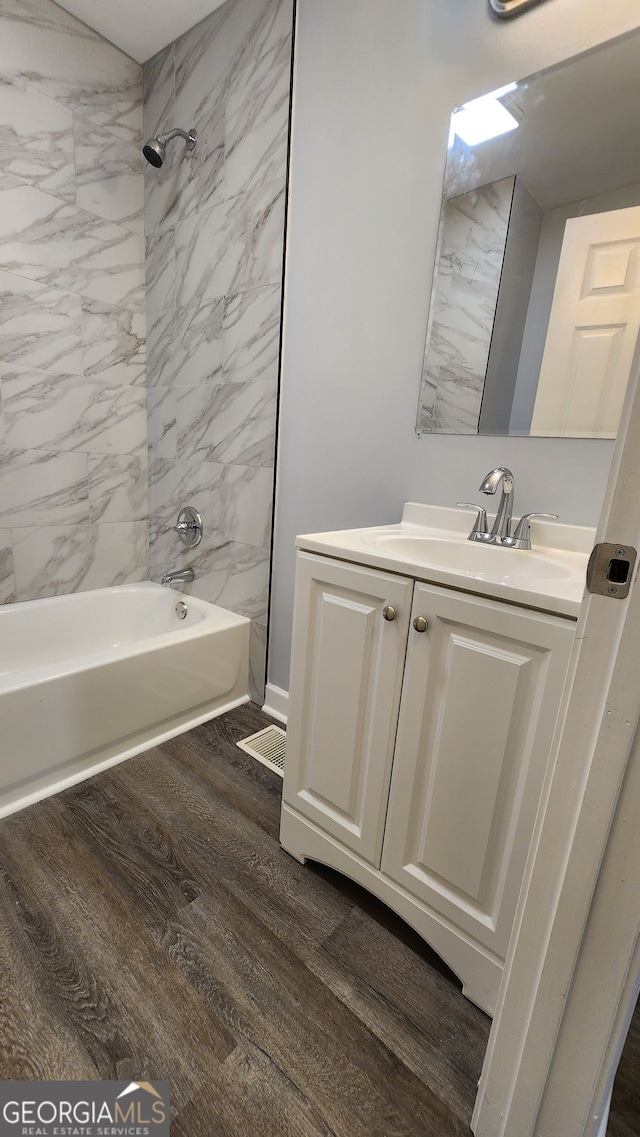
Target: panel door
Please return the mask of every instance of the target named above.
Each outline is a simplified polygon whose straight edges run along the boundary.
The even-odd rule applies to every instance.
[[[575,630],[575,622],[423,584],[416,584],[412,617],[424,616],[429,629],[422,634],[410,629],[398,734],[381,869],[459,929],[504,959]]]
[[[615,437],[640,328],[640,206],[569,219],[566,224],[530,434],[535,435],[565,435],[581,437]]]
[[[413,585],[413,580],[308,554],[298,554],[286,762],[283,796],[285,802],[368,861],[379,867],[398,710]],[[382,610],[389,604],[397,613],[392,621],[385,620]]]

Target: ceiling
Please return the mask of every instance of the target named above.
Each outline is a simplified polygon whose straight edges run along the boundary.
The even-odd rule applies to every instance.
[[[194,26],[222,4],[226,0],[132,0],[108,0],[107,4],[100,0],[56,0],[61,6],[87,24],[138,62],[143,63],[175,39]]]

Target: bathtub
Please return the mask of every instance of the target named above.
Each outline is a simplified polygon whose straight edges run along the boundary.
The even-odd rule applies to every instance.
[[[247,701],[249,634],[250,620],[150,581],[0,607],[0,817],[9,814]],[[186,604],[186,616],[179,618],[177,605]]]

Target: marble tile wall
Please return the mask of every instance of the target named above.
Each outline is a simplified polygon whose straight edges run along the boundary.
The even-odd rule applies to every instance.
[[[144,310],[143,160],[140,149],[142,126],[142,68],[50,0],[0,0],[0,602],[30,599],[146,578],[148,570],[147,533],[147,445]]]
[[[421,426],[423,430],[459,434],[477,434],[478,428],[515,180],[509,177],[445,202],[442,215],[437,269],[421,388]]]
[[[197,578],[188,591],[252,618],[252,695],[260,699],[263,686],[269,576],[281,297],[291,49],[292,0],[228,0],[222,7],[144,66],[144,137],[175,127],[198,130],[197,148],[190,154],[179,141],[169,145],[163,168],[145,167],[146,283],[151,578],[158,579],[164,569],[192,565]],[[182,504],[195,505],[204,520],[204,540],[196,550],[184,550],[171,528]]]

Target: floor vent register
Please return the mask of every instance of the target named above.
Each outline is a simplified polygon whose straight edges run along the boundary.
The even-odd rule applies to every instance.
[[[280,727],[271,725],[238,742],[238,747],[282,777],[284,776],[285,760],[286,732]]]

